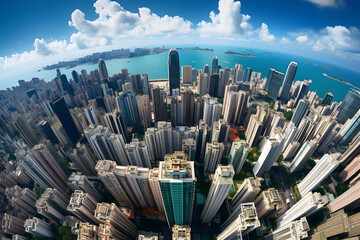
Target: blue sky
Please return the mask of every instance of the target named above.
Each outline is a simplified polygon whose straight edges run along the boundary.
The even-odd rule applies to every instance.
[[[38,67],[64,59],[74,58],[97,50],[150,45],[195,44],[234,45],[267,49],[308,56],[360,71],[360,16],[358,12],[360,8],[360,1],[354,0],[244,0],[240,2],[232,0],[185,0],[179,1],[157,0],[134,0],[120,1],[100,0],[94,1],[80,0],[0,0],[0,22],[1,26],[0,37],[0,69],[3,74],[13,74],[15,70],[26,65],[28,70],[30,61]]]

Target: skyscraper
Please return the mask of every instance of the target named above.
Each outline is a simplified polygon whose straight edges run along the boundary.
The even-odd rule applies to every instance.
[[[218,60],[217,56],[214,56],[212,60],[211,69],[211,74],[217,74],[218,72]]]
[[[279,72],[274,69],[270,69],[267,81],[269,81],[271,82],[267,85],[269,86],[267,90],[268,94],[268,96],[274,99],[277,99],[283,81],[284,75],[283,73]]]
[[[200,96],[202,96],[206,94],[209,94],[210,82],[210,75],[209,75],[206,73],[200,73],[199,76],[199,78],[197,86],[197,91]]]
[[[16,115],[13,121],[13,124],[15,128],[16,128],[23,138],[27,144],[31,147],[32,147],[38,143],[39,141],[39,140],[35,133],[26,119],[23,115],[19,114],[17,115]]]
[[[192,74],[192,67],[189,65],[185,65],[181,67],[182,71],[182,83],[185,84],[192,84],[191,78]]]
[[[228,194],[232,189],[233,182],[232,180],[235,173],[232,165],[224,166],[219,164],[215,172],[205,203],[204,207],[201,214],[202,223],[210,223],[219,209]]]
[[[308,223],[306,217],[304,217],[299,220],[293,221],[281,227],[276,229],[274,232],[270,233],[264,237],[264,240],[276,240],[291,239],[296,240],[307,239],[310,228]]]
[[[329,204],[329,208],[331,212],[335,212],[341,209],[346,209],[344,210],[350,211],[354,209],[359,207],[360,199],[360,182],[357,182],[357,183],[345,192],[343,193],[334,200]]]
[[[55,145],[55,144],[59,144],[59,141],[54,133],[54,131],[52,130],[50,125],[48,121],[42,120],[37,124],[40,128],[46,137],[47,138],[51,141],[51,143]]]
[[[117,109],[122,112],[126,122],[127,126],[134,126],[140,123],[140,119],[138,109],[137,102],[135,97],[135,93],[133,91],[129,91],[127,92],[121,92],[117,98],[116,96],[116,99]]]
[[[100,58],[98,62],[98,66],[99,70],[100,80],[107,79],[108,77],[108,72],[106,66],[106,65],[103,59]]]
[[[327,177],[331,174],[334,169],[339,165],[339,161],[338,160],[341,154],[337,153],[332,153],[334,154],[325,154],[316,165],[312,169],[301,182],[297,185],[300,193],[303,196],[309,192],[310,192],[318,185]]]
[[[276,214],[284,208],[284,203],[282,198],[280,194],[277,189],[272,188],[267,189],[269,190],[264,191],[256,198],[254,202],[257,212],[258,218],[261,218],[266,219],[270,218]]]
[[[68,205],[66,209],[82,221],[84,222],[97,223],[98,223],[98,220],[94,217],[94,213],[96,208],[97,202],[90,194],[86,193],[85,193],[81,190],[75,190],[72,195]]]
[[[191,240],[191,227],[186,225],[174,225],[174,227],[172,229],[172,240]]]
[[[279,99],[285,102],[286,102],[289,100],[289,96],[291,87],[294,80],[297,69],[297,63],[295,62],[291,62],[288,67],[287,70],[286,74],[284,78],[283,84],[281,89]]]
[[[170,95],[172,95],[173,89],[180,89],[180,66],[179,55],[176,49],[174,48],[173,48],[169,51],[168,58],[168,75],[170,91]]]
[[[228,164],[232,164],[234,168],[235,173],[239,174],[245,162],[248,155],[250,149],[248,144],[247,144],[245,140],[241,140],[239,141],[233,141],[230,152],[228,158]]]
[[[293,122],[294,123],[296,127],[298,127],[300,123],[303,118],[307,114],[310,103],[308,101],[304,100],[300,100],[292,117],[291,122]]]
[[[251,75],[252,71],[251,67],[247,67],[246,73],[245,82],[250,82]]]
[[[334,96],[333,95],[331,92],[327,92],[329,93],[326,93],[322,101],[322,104],[330,105],[331,102]]]
[[[318,141],[315,139],[311,139],[313,140],[307,141],[305,142],[300,149],[291,163],[289,167],[289,172],[292,173],[299,170],[309,159],[315,151],[318,146]]]
[[[337,119],[339,123],[345,123],[348,119],[352,118],[359,109],[360,107],[360,92],[354,89],[348,91],[340,105],[338,109],[339,111],[338,116],[337,114]]]
[[[166,113],[166,102],[164,102],[166,99],[166,97],[163,97],[162,91],[158,86],[154,86],[152,89],[152,102],[155,122],[161,121],[165,121],[167,120]]]
[[[203,119],[205,123],[206,124],[211,127],[213,124],[213,122],[218,121],[221,115],[222,108],[222,104],[221,104],[214,99],[210,98],[211,99],[207,99],[204,103],[204,112]]]
[[[359,132],[360,130],[360,108],[355,115],[350,119],[345,122],[345,123],[341,128],[338,134],[337,138],[338,144],[344,146],[348,145]]]
[[[211,142],[213,143],[208,143],[206,144],[206,148],[204,160],[204,173],[206,174],[210,174],[214,173],[216,168],[219,163],[220,165],[221,160],[223,156],[224,149],[224,145],[223,143],[215,142]]]
[[[76,126],[69,111],[65,102],[64,98],[62,96],[58,98],[51,102],[51,105],[54,111],[58,117],[64,128],[70,140],[74,146],[75,146],[80,137],[80,134],[76,127]]]
[[[195,180],[196,182],[194,167],[194,162],[188,161],[185,153],[181,152],[176,152],[173,154],[168,154],[164,156],[164,161],[160,162],[159,169],[159,182],[168,223],[171,228],[174,225],[189,225],[191,224],[194,196]]]

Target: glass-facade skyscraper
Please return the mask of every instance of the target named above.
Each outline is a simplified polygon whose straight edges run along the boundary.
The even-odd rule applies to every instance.
[[[188,161],[187,156],[184,152],[176,152],[173,154],[168,154],[164,156],[164,161],[160,162],[159,169],[159,181],[162,197],[169,226],[172,227],[175,225],[190,225],[191,223],[194,199],[195,183],[196,182],[194,167],[194,162]]]
[[[339,123],[345,123],[346,121],[347,120],[353,117],[360,107],[360,92],[356,90],[353,89],[353,90],[348,91],[341,104],[339,107],[339,113],[337,119]]]
[[[217,56],[214,56],[214,58],[212,60],[211,70],[211,74],[215,74],[218,73],[218,60]]]
[[[289,95],[292,84],[294,80],[297,69],[297,63],[295,62],[291,62],[288,67],[287,70],[283,83],[280,94],[280,100],[287,102],[289,98]]]
[[[276,69],[270,69],[267,81],[268,89],[267,88],[268,96],[274,99],[277,99],[282,83],[284,76],[284,74],[275,70]]]
[[[180,89],[180,66],[179,55],[176,49],[174,48],[170,50],[168,56],[168,74],[170,91],[170,95],[172,95],[173,88],[174,89]]]

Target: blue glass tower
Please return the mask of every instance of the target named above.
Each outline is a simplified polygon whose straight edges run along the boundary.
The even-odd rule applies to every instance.
[[[283,101],[286,102],[289,100],[289,95],[292,84],[294,80],[297,69],[297,63],[295,62],[291,62],[288,67],[281,90],[279,98]]]
[[[307,113],[310,104],[309,102],[304,100],[300,100],[292,117],[291,122],[293,122],[294,123],[296,127],[298,127],[300,123],[303,118]]]
[[[140,121],[139,115],[135,94],[133,91],[121,92],[117,98],[117,103],[121,110],[125,119],[127,126],[133,126],[137,125]]]
[[[180,89],[180,66],[179,55],[176,49],[174,48],[170,50],[168,56],[168,74],[170,91],[170,95],[172,95],[173,88],[174,89]]]
[[[353,90],[348,91],[341,104],[339,107],[339,113],[337,117],[338,122],[341,123],[345,123],[346,121],[347,120],[353,117],[360,107],[360,92],[356,90],[353,89]]]
[[[211,74],[215,74],[218,73],[218,60],[217,56],[214,56],[214,58],[212,60],[211,70]]]
[[[274,69],[270,69],[267,81],[268,89],[268,96],[274,99],[277,99],[282,83],[284,75],[283,73],[279,72]]]

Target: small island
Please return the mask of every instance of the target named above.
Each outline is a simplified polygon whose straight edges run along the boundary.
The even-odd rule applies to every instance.
[[[208,48],[192,47],[186,47],[184,48],[177,48],[178,50],[187,51],[207,51],[214,52],[213,48]]]
[[[330,70],[330,71],[334,69],[340,70],[338,68],[330,66],[323,66],[308,62],[305,61],[304,63],[315,66],[321,68],[328,70]]]
[[[257,56],[249,54],[242,53],[238,53],[230,50],[228,51],[223,53],[227,54],[240,56],[245,57],[257,57]]]
[[[358,89],[356,90],[360,90],[360,88],[355,86],[352,84],[343,80],[329,75],[325,73],[323,73],[324,76],[340,82],[348,85],[352,87]]]

